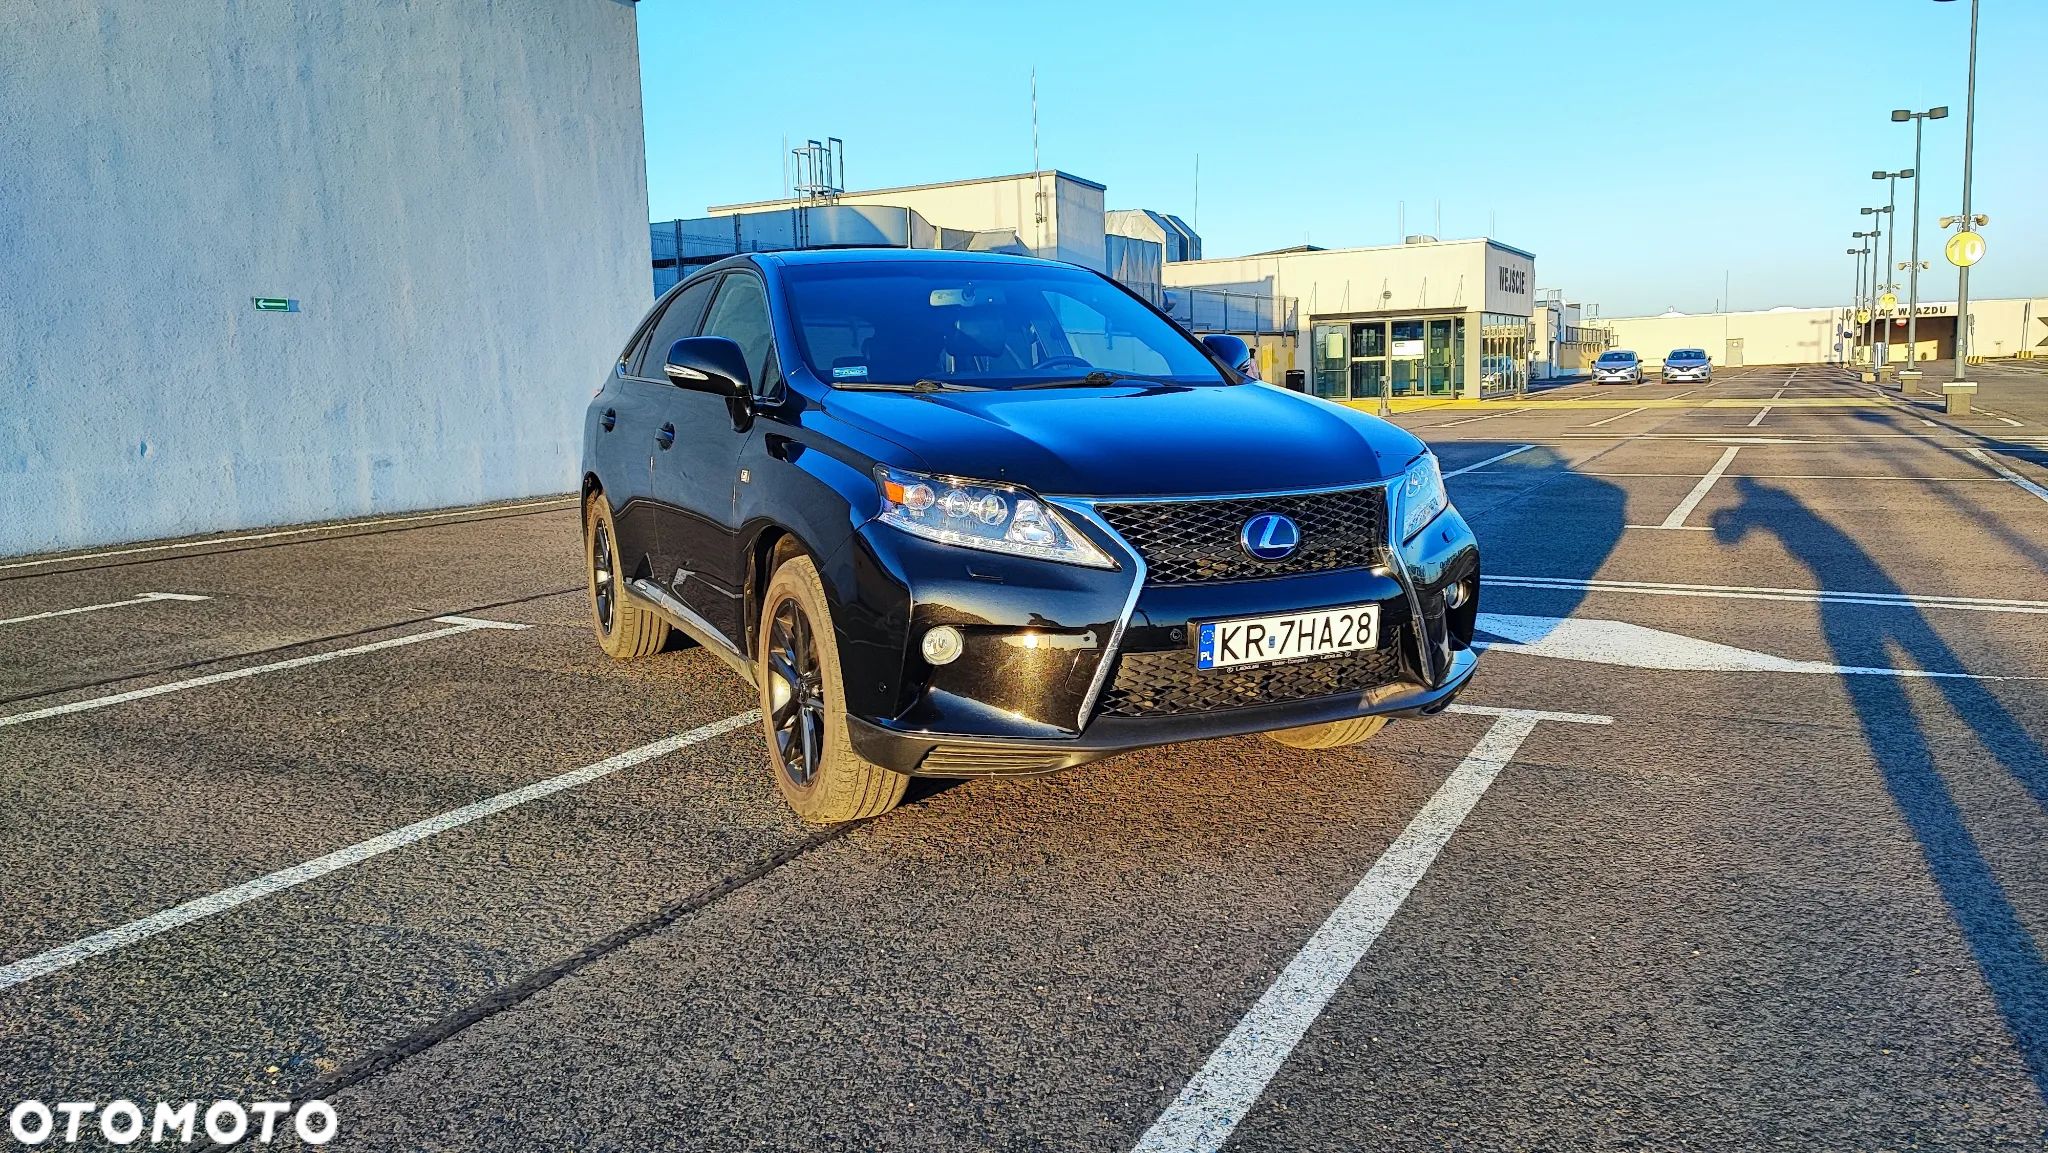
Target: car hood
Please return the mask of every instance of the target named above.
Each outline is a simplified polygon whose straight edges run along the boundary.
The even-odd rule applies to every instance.
[[[1673,367],[1690,368],[1704,367],[1708,363],[1703,359],[1687,358],[1669,358],[1665,363]]]
[[[1048,495],[1149,496],[1254,492],[1364,484],[1396,475],[1424,449],[1423,442],[1396,426],[1343,406],[1260,384],[1191,387],[1124,384],[1115,386],[1014,391],[913,393],[841,390],[827,391],[823,406],[834,416],[914,452],[929,472],[1013,483]]]

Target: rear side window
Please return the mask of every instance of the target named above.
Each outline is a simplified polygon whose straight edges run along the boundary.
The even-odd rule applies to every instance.
[[[735,274],[725,277],[703,326],[701,335],[723,337],[733,340],[743,351],[755,388],[760,389],[769,383],[769,365],[773,351],[773,338],[764,286],[758,278],[745,274]]]
[[[634,375],[647,378],[661,379],[665,355],[674,342],[696,334],[698,321],[719,277],[708,276],[686,286],[674,296],[653,327],[651,337],[637,353],[637,363],[628,370]]]

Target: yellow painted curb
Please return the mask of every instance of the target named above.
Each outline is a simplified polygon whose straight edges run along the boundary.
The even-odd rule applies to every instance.
[[[1432,409],[1469,410],[1492,409],[1532,414],[1549,411],[1598,410],[1740,409],[1751,410],[1767,407],[1775,409],[1857,409],[1897,407],[1900,402],[1878,397],[1811,397],[1778,399],[1759,398],[1718,398],[1697,400],[1665,398],[1536,399],[1475,401],[1462,399],[1434,400],[1424,403],[1396,399],[1391,407],[1393,412],[1400,413]],[[1377,401],[1338,401],[1367,412],[1377,412]]]

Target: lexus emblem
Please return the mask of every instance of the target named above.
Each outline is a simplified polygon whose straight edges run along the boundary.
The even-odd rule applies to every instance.
[[[1301,541],[1300,530],[1294,521],[1284,515],[1273,513],[1263,513],[1250,518],[1240,531],[1241,548],[1250,556],[1263,561],[1275,562],[1285,559],[1296,551]]]

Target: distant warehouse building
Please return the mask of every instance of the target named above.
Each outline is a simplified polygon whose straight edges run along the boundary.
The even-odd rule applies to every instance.
[[[582,406],[646,303],[646,191],[635,8],[621,0],[495,0],[490,4],[278,3],[178,0],[167,3],[9,3],[0,58],[0,442],[0,555],[561,492],[575,487]]]
[[[1720,366],[1844,363],[1869,363],[1868,331],[1849,308],[1778,307],[1769,310],[1702,314],[1668,313],[1656,316],[1604,318],[1599,322],[1611,330],[1614,347],[1631,349],[1654,365],[1673,348],[1701,348]],[[2048,297],[1975,300],[1970,301],[1971,354],[1995,358],[2026,355],[2048,357]],[[1909,325],[1906,307],[1878,311],[1887,364],[1904,364],[1910,352],[1914,361],[1949,360],[1955,356],[1957,325],[1955,301],[1921,301],[1916,323]],[[1908,350],[1909,330],[1917,344]]]
[[[696,270],[736,253],[848,247],[932,248],[1014,253],[1065,262],[1108,273],[1197,333],[1225,332],[1245,337],[1257,347],[1262,374],[1275,381],[1295,362],[1296,316],[1293,299],[1268,288],[1174,287],[1166,270],[1202,256],[1201,238],[1178,216],[1147,210],[1106,210],[1104,185],[1054,169],[1002,176],[856,191],[827,188],[804,196],[710,207],[706,217],[652,222],[650,232],[654,292],[663,292]]]

